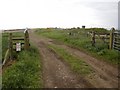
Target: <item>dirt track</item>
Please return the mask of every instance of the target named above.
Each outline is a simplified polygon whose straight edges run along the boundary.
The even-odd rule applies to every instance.
[[[65,45],[56,43],[54,40],[41,37],[38,36],[33,33],[30,33],[30,39],[38,48],[42,56],[43,72],[44,87],[47,88],[65,88],[63,87],[70,88],[88,88],[92,87],[103,88],[117,88],[118,86],[118,80],[117,75],[118,77],[118,72],[117,67],[114,67],[102,61],[96,59],[76,49],[74,49]],[[80,76],[79,76],[71,71],[68,65],[63,62],[60,58],[58,58],[56,54],[55,54],[49,49],[47,47],[48,44],[53,44],[65,49],[71,54],[81,58],[88,64],[93,67],[94,73],[86,77]]]

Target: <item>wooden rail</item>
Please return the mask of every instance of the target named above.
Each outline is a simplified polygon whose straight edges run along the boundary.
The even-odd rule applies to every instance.
[[[6,30],[2,31],[6,33],[7,31],[8,33],[15,32],[23,32],[25,30],[23,29],[12,29],[10,30]]]
[[[24,38],[20,37],[22,38],[12,38],[12,40],[24,40]]]

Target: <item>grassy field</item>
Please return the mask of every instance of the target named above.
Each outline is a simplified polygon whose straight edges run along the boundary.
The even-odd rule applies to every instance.
[[[64,44],[66,44],[72,47],[82,50],[82,51],[94,56],[95,57],[99,59],[101,59],[113,64],[118,64],[118,60],[120,59],[119,54],[119,52],[115,50],[109,50],[108,48],[108,44],[103,42],[104,41],[98,40],[97,39],[96,44],[94,48],[91,44],[91,37],[88,35],[87,34],[88,31],[92,31],[91,29],[87,29],[83,30],[84,29],[79,29],[63,30],[57,30],[47,29],[41,30],[43,29],[39,29],[35,31],[37,32],[36,33],[39,35],[41,35],[46,37],[51,38],[57,41],[58,42],[64,42]],[[94,29],[96,28],[92,29],[97,32],[110,32],[104,29]],[[71,32],[71,35],[68,34]]]
[[[41,65],[40,56],[38,51],[37,48],[33,47],[31,47],[29,51],[23,51],[18,54],[18,57],[16,62],[8,68],[5,71],[2,76],[3,76],[2,81],[2,87],[5,88],[41,88],[43,87],[42,80],[41,70],[42,66]]]
[[[67,52],[62,48],[52,45],[47,46],[54,51],[56,53],[62,58],[64,59],[62,60],[65,60],[70,66],[73,71],[79,73],[77,74],[87,75],[91,73],[92,73],[92,71],[91,67],[84,62],[85,61],[81,59],[72,55]]]

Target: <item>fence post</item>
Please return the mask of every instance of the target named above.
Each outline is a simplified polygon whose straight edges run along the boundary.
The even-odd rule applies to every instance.
[[[10,33],[9,36],[9,44],[10,56],[10,60],[14,59],[13,58],[13,48],[12,37],[12,33]]]
[[[96,32],[92,31],[92,46],[95,46],[95,33]]]
[[[25,50],[28,50],[29,48],[29,35],[27,30],[25,33],[25,39],[24,37],[25,41]]]
[[[112,49],[113,47],[113,38],[115,29],[113,28],[112,27],[110,34],[110,38],[109,49]]]

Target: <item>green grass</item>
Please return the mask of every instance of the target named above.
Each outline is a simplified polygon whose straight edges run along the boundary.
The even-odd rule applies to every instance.
[[[45,36],[46,37],[51,38],[57,41],[58,42],[63,42],[65,44],[70,46],[81,50],[88,53],[88,54],[92,55],[97,58],[100,59],[101,59],[115,65],[116,64],[118,64],[120,57],[118,53],[118,51],[114,50],[109,50],[108,47],[108,43],[105,43],[101,40],[96,40],[96,44],[94,48],[91,44],[91,37],[88,35],[87,37],[87,31],[91,31],[91,29],[87,29],[83,30],[84,29],[79,29],[63,30],[53,30],[43,29],[45,30],[39,29],[41,30],[36,30],[36,33],[39,35]],[[110,32],[104,29],[94,29],[94,31],[99,32]],[[68,33],[69,33],[72,32],[72,35],[68,35]]]
[[[2,87],[5,88],[41,88],[43,87],[42,78],[41,72],[42,64],[41,66],[40,56],[38,51],[37,48],[33,47],[31,47],[29,51],[23,51],[18,54],[18,57],[16,62],[5,70],[2,76],[3,76],[2,81]]]
[[[62,58],[64,58],[62,59],[66,61],[64,62],[67,62],[70,66],[70,67],[73,71],[79,73],[77,74],[87,75],[91,73],[92,73],[92,68],[84,62],[85,61],[81,59],[72,55],[67,52],[62,48],[58,47],[54,45],[49,45],[48,47],[54,51],[56,53]]]

